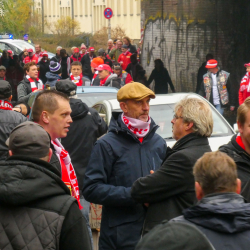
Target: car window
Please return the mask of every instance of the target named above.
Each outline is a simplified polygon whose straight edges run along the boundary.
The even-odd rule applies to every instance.
[[[165,139],[171,139],[172,137],[172,126],[171,121],[173,118],[174,112],[174,108],[175,104],[166,104],[162,105],[151,105],[150,108],[150,115],[158,126],[159,126],[159,129],[155,132],[157,133]],[[233,133],[229,126],[226,123],[219,114],[212,109],[212,112],[214,124],[213,130],[212,137],[233,135]]]
[[[103,119],[106,123],[108,122],[107,117],[108,119],[107,115],[107,111],[104,105],[101,105],[101,107],[99,113],[99,114]]]
[[[77,94],[78,98],[80,99],[90,107],[91,107],[96,103],[105,100],[112,99],[117,97],[117,93],[87,93],[85,94]]]
[[[19,55],[22,51],[18,48],[15,46],[11,44],[9,45],[11,48],[11,50],[15,53],[13,54]]]
[[[101,106],[100,104],[96,104],[98,105],[94,105],[93,108],[99,113]]]
[[[3,50],[9,50],[10,48],[6,43],[0,42],[0,51],[3,52]]]
[[[23,41],[19,41],[15,40],[11,42],[11,44],[15,45],[21,48],[23,52],[24,49],[29,49],[30,48],[34,50],[34,46],[33,46],[27,42]]]

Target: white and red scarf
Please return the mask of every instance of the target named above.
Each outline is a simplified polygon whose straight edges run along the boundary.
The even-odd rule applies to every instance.
[[[127,51],[122,54],[126,56],[130,53],[128,49]]]
[[[35,82],[30,76],[26,75],[26,77],[29,81],[31,85],[31,89],[33,93],[35,90],[42,89],[44,88],[43,82],[38,78],[36,79],[38,82],[38,87],[37,87]]]
[[[68,153],[61,144],[58,139],[53,140],[55,141],[51,141],[55,149],[57,156],[59,159],[61,164],[62,180],[70,190],[72,196],[77,199],[78,203],[80,209],[82,209],[80,202],[79,188],[77,179],[73,166],[71,162],[71,159]]]
[[[72,74],[72,72],[70,75],[71,81],[77,85],[78,86],[82,86],[83,82],[82,81],[82,76],[83,78],[82,72],[78,77],[74,77]]]
[[[12,104],[7,101],[3,100],[0,100],[0,109],[5,110],[12,110],[13,108]]]
[[[136,137],[138,137],[141,142],[140,138],[143,138],[149,133],[150,129],[151,119],[148,115],[148,121],[146,122],[140,120],[125,116],[123,113],[121,117],[124,123],[132,133],[136,135]]]
[[[240,134],[241,133],[238,133],[236,139],[237,144],[244,150],[246,150],[241,137]]]
[[[100,86],[104,86],[104,85],[106,82],[110,75],[109,75],[105,78],[100,80]]]

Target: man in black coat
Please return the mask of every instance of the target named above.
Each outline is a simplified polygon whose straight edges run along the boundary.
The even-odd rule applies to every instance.
[[[83,76],[89,78],[89,80],[92,80],[93,75],[91,69],[91,61],[97,56],[94,53],[94,48],[92,47],[89,48],[89,53],[85,54],[82,58],[81,60],[82,66],[82,68]]]
[[[117,94],[117,98],[124,113],[113,114],[109,128],[109,132],[97,141],[92,151],[90,159],[85,174],[83,194],[87,201],[103,205],[100,237],[99,244],[99,250],[105,250],[120,249],[133,250],[140,238],[145,216],[145,210],[143,206],[135,201],[131,196],[131,187],[134,181],[140,177],[148,175],[151,170],[155,170],[159,168],[165,156],[166,150],[166,144],[163,138],[156,134],[158,127],[149,116],[149,103],[150,99],[155,97],[154,93],[142,84],[134,82],[126,85],[119,90]]]
[[[50,60],[48,58],[48,54],[45,50],[42,55],[42,57],[38,64],[39,70],[40,74],[39,72],[39,77],[42,81],[45,84],[47,81],[46,73],[49,72],[50,72]]]
[[[220,147],[219,151],[223,152],[230,156],[235,162],[237,166],[238,177],[241,181],[241,194],[249,203],[250,201],[250,157],[250,133],[249,129],[250,119],[250,98],[248,97],[241,106],[240,105],[237,111],[237,121],[239,132],[240,133],[232,137],[230,142]]]
[[[218,152],[206,153],[195,165],[193,171],[195,179],[195,189],[198,202],[195,206],[189,208],[183,211],[183,215],[172,220],[171,222],[179,222],[192,224],[205,234],[216,250],[224,249],[237,250],[248,250],[250,243],[250,204],[245,202],[243,197],[239,195],[241,190],[241,181],[237,177],[237,172],[236,165],[232,159],[224,153],[216,151]]]
[[[207,137],[212,134],[213,124],[212,112],[208,104],[203,100],[196,98],[184,98],[176,105],[173,120],[171,121],[173,128],[173,138],[177,141],[173,148],[168,148],[165,159],[161,167],[150,175],[137,179],[131,188],[131,195],[137,202],[144,203],[148,208],[144,226],[144,233],[148,232],[155,226],[165,220],[169,220],[182,214],[182,210],[193,205],[195,201],[194,180],[192,169],[196,161],[206,152],[211,151]]]
[[[70,195],[70,191],[60,178],[60,172],[48,163],[52,154],[50,147],[50,137],[46,131],[38,124],[29,121],[21,124],[13,130],[7,142],[10,152],[11,157],[4,161],[0,162],[0,181],[2,184],[0,187],[0,223],[1,227],[0,234],[0,248],[3,249],[9,248],[14,250],[23,249],[35,249],[37,250],[50,249],[66,250],[71,249],[91,249],[91,245],[85,219],[81,212],[75,199]]]

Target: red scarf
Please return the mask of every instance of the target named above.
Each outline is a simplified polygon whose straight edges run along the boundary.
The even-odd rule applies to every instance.
[[[148,133],[150,130],[151,119],[152,118],[148,117],[148,122],[144,122],[138,119],[133,119],[135,118],[128,117],[123,114],[122,115],[122,120],[124,123],[132,133],[136,135],[136,136],[142,144],[143,139]]]
[[[42,89],[44,88],[44,86],[42,82],[39,78],[35,79],[38,81],[38,87],[37,87],[35,82],[30,76],[26,75],[26,77],[29,81],[31,85],[31,89],[33,93],[35,90]]]
[[[77,85],[78,86],[82,86],[83,82],[82,81],[82,76],[83,78],[82,72],[78,77],[74,77],[71,73],[70,75],[71,81]]]
[[[60,143],[58,139],[51,141],[55,149],[57,155],[59,159],[61,164],[62,180],[70,190],[71,194],[78,202],[79,208],[82,209],[82,207],[80,203],[80,199],[78,183],[77,179],[70,157],[68,153],[63,147],[61,143]]]
[[[100,80],[100,86],[104,86],[104,85],[106,81],[110,75],[109,75],[104,79]]]
[[[12,110],[13,108],[12,104],[7,101],[3,100],[0,100],[0,109],[5,110]]]
[[[244,145],[241,137],[239,133],[236,138],[236,141],[240,147],[244,150],[245,150],[245,146]]]
[[[130,53],[128,49],[127,51],[122,54],[126,56],[128,56],[126,55]]]

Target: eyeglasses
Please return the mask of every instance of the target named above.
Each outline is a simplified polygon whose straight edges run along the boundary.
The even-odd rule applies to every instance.
[[[173,116],[174,121],[175,120],[176,120],[180,118],[184,118],[181,116],[177,116],[175,113]]]

